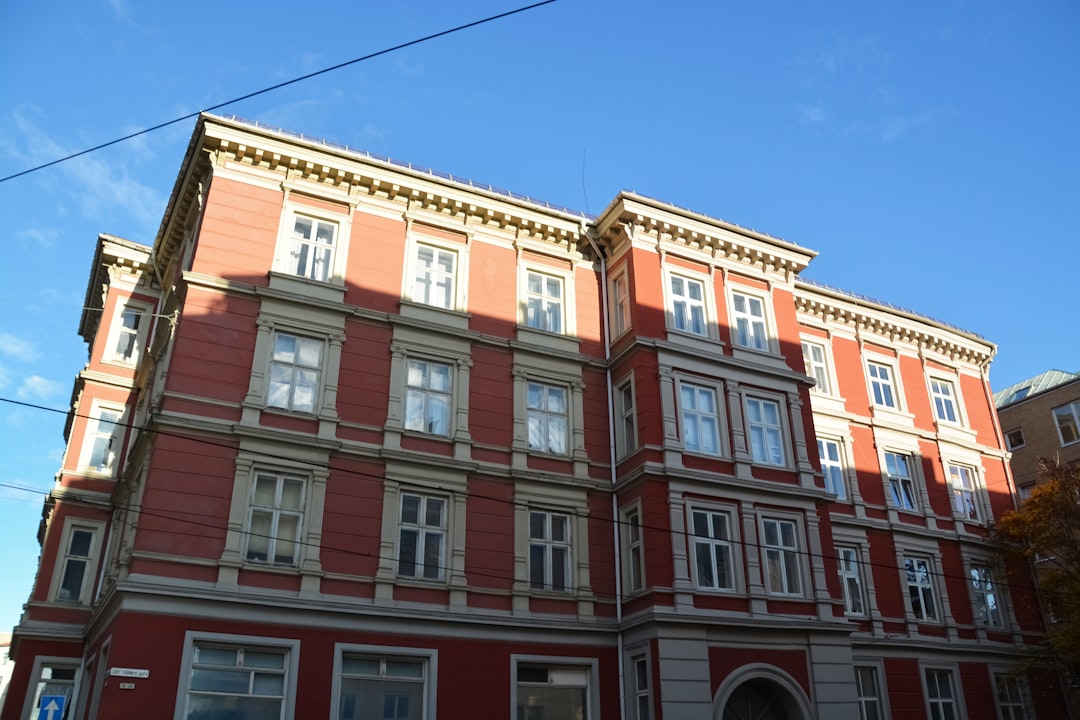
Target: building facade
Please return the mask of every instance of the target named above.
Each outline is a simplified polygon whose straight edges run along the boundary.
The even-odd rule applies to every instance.
[[[994,398],[1004,433],[1006,446],[1012,454],[1011,466],[1021,497],[1025,497],[1039,480],[1039,459],[1044,458],[1068,466],[1080,460],[1080,373],[1070,373],[1057,370],[1049,370],[1034,377],[996,392]]]
[[[547,718],[754,718],[1057,717],[1063,710],[1054,678],[1023,670],[1023,647],[1039,643],[1042,623],[1026,601],[1025,568],[999,566],[986,543],[987,523],[1014,504],[1011,477],[986,377],[994,346],[942,323],[799,279],[815,254],[806,248],[634,194],[622,193],[596,218],[235,119],[201,117],[153,247],[101,236],[81,328],[91,359],[75,383],[66,457],[42,519],[42,568],[13,640],[16,665],[2,720],[34,718],[55,698],[69,718]]]

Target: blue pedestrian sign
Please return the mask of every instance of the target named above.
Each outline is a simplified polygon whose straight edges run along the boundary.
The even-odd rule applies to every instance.
[[[41,696],[39,713],[36,720],[62,720],[64,714],[65,696]]]

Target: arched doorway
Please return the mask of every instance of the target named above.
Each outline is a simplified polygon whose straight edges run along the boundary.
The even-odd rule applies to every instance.
[[[730,674],[721,684],[714,698],[714,720],[809,720],[813,719],[812,707],[806,694],[797,682],[785,672],[771,665],[755,663],[745,666]]]

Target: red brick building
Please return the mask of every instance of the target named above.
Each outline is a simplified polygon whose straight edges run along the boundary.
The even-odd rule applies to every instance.
[[[197,126],[153,248],[103,235],[93,264],[82,331],[91,359],[76,382],[66,458],[44,512],[41,572],[14,638],[15,674],[0,720],[37,719],[44,699],[61,698],[68,718],[600,718],[755,718],[1053,717],[1063,711],[1054,678],[1014,672],[1042,630],[1023,568],[999,568],[985,543],[987,521],[1013,504],[1010,476],[986,377],[994,346],[942,323],[800,280],[813,251],[634,194],[621,194],[596,218],[240,121],[204,115]]]

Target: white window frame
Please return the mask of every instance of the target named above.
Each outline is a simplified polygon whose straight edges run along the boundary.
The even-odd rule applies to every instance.
[[[915,460],[916,456],[910,453],[891,450],[883,450],[882,459],[882,469],[886,479],[889,501],[889,505],[897,510],[909,512],[920,512],[919,492],[916,479]],[[889,456],[905,460],[908,474],[906,476],[898,472],[890,472],[888,465]],[[901,465],[897,464],[898,470]],[[910,506],[906,500],[910,501]]]
[[[519,279],[519,327],[536,332],[572,337],[576,335],[575,307],[574,302],[574,279],[573,272],[557,267],[540,264],[525,263],[520,266]],[[553,279],[558,281],[562,295],[558,302],[560,329],[551,329],[547,320],[549,297],[544,291],[539,294],[531,293],[529,289],[530,275],[537,275],[544,279]],[[531,299],[537,299],[541,305],[540,321],[535,324],[529,323],[529,308]]]
[[[913,553],[903,552],[901,571],[903,586],[907,589],[905,605],[916,621],[939,623],[943,622],[943,609],[938,601],[940,595],[938,583],[935,578],[938,574],[932,557]],[[919,611],[916,610],[913,594],[917,594],[919,598]],[[927,612],[927,597],[932,613]]]
[[[420,716],[422,720],[434,718],[437,698],[438,658],[438,651],[434,649],[361,644],[335,643],[334,655],[331,718],[342,718],[342,686],[344,677],[344,664],[347,655],[358,655],[380,660],[380,677],[386,677],[385,672],[388,662],[398,661],[411,662],[419,662],[423,664],[423,676],[420,681],[423,686],[422,696],[423,703]],[[409,681],[403,677],[401,681]]]
[[[632,720],[652,720],[653,712],[651,689],[652,683],[648,652],[631,655],[630,662],[630,684]]]
[[[443,362],[416,355],[412,355],[404,360],[405,380],[403,418],[404,430],[445,437],[452,437],[454,428],[454,377],[456,373],[454,362]],[[445,370],[447,385],[445,390],[432,386],[432,370],[436,366]],[[421,406],[421,419],[420,428],[410,423],[411,419],[409,409],[415,399]],[[420,384],[413,384],[412,379],[412,370],[414,366],[420,367],[422,376]],[[435,418],[430,414],[432,410],[437,409],[440,398],[444,404],[442,418]],[[443,431],[438,431],[438,422],[432,424],[432,420],[441,421]]]
[[[1018,427],[1005,432],[1004,435],[1006,446],[1008,450],[1013,451],[1023,448],[1026,444],[1024,433],[1022,428]],[[1014,438],[1014,434],[1019,433],[1019,437],[1018,440]]]
[[[573,513],[562,510],[555,510],[537,507],[529,507],[526,518],[528,543],[528,574],[530,591],[537,592],[573,593],[575,588]],[[554,559],[558,552],[564,555],[562,578],[555,577]],[[540,568],[542,577],[538,585],[534,576],[536,555],[535,550],[540,550],[542,563]],[[555,519],[561,520],[564,528],[562,538],[557,538],[553,528]],[[543,527],[539,535],[534,534],[534,519],[542,519]]]
[[[153,307],[149,303],[132,300],[124,300],[118,304],[110,327],[103,359],[106,363],[130,367],[137,365],[140,358],[145,350],[152,318]],[[130,355],[126,356],[118,352],[118,346],[122,338],[127,336],[132,336],[132,351]],[[134,332],[123,326],[123,317],[130,310],[138,319]]]
[[[1053,408],[1051,414],[1062,447],[1071,445],[1080,441],[1080,400]],[[1067,427],[1069,431],[1067,436],[1065,431]]]
[[[737,592],[740,584],[739,558],[738,549],[741,545],[737,534],[736,511],[731,508],[700,504],[687,505],[687,538],[689,546],[689,557],[695,586],[702,590],[720,592]],[[699,565],[699,546],[707,552],[712,583],[703,578]],[[727,569],[726,578],[721,578],[718,569],[720,557],[726,557]],[[698,515],[705,521],[706,535],[698,534]],[[720,527],[728,534],[718,531],[717,519],[722,520]]]
[[[609,297],[611,316],[611,339],[613,340],[619,337],[632,327],[629,288],[628,272],[624,269],[614,273],[609,281]]]
[[[569,386],[536,379],[527,379],[525,391],[527,444],[529,452],[562,456],[571,455],[572,429],[571,420],[573,399]],[[562,418],[563,429],[561,434],[563,445],[561,449],[552,447],[551,424]],[[551,395],[554,390],[562,393],[563,411],[549,408]],[[542,431],[542,435],[537,435],[538,441],[534,444],[532,428],[535,420]],[[538,405],[534,400],[536,390],[540,391],[540,400]]]
[[[866,364],[867,379],[869,387],[871,405],[888,410],[897,411],[901,409],[896,381],[896,366],[889,362],[867,359]],[[884,370],[885,377],[881,377],[881,370]]]
[[[459,310],[458,291],[458,282],[460,259],[457,249],[449,248],[440,243],[433,243],[427,237],[414,239],[410,251],[408,272],[409,290],[407,297],[414,302],[436,308],[447,310]],[[432,265],[422,264],[420,254],[428,250],[432,255]],[[445,271],[439,263],[444,257],[451,259],[451,270]],[[440,292],[435,292],[441,287],[446,287]],[[441,299],[438,295],[445,295]]]
[[[817,381],[810,391],[824,395],[834,395],[834,385],[832,377],[828,345],[824,343],[804,338],[800,341],[804,360],[804,365],[808,376],[813,378]],[[820,358],[814,357],[815,350],[819,352]]]
[[[40,713],[40,699],[44,694],[45,688],[39,686],[53,679],[42,679],[47,668],[51,671],[56,669],[71,670],[73,677],[69,685],[66,679],[60,681],[65,688],[70,687],[70,691],[65,692],[65,717],[74,718],[81,709],[77,707],[81,692],[83,663],[80,658],[74,658],[58,656],[35,656],[29,682],[27,686],[21,717],[24,720],[38,720]],[[57,691],[51,690],[49,696],[55,696]]]
[[[969,522],[982,523],[984,514],[980,479],[978,473],[974,467],[960,463],[948,462],[947,469],[952,509],[955,516]]]
[[[790,457],[791,453],[787,423],[788,404],[782,397],[765,395],[754,393],[745,393],[743,399],[743,406],[745,415],[747,448],[754,463],[776,467],[790,467]],[[776,423],[769,422],[764,412],[760,413],[761,417],[759,421],[752,420],[751,403],[761,403],[761,409],[764,410],[764,404],[774,405],[776,409]],[[753,442],[757,433],[764,445]],[[770,430],[775,433],[775,444],[770,438]],[[758,457],[760,451],[763,457]],[[779,458],[775,457],[778,452]]]
[[[127,408],[120,404],[95,401],[91,403],[90,417],[87,422],[79,466],[85,472],[106,476],[114,476],[119,467],[124,448],[124,432],[126,425]],[[94,459],[96,442],[99,438],[106,441],[105,453],[109,460],[103,465],[91,465]],[[103,413],[115,413],[117,417],[116,421],[102,419]],[[111,432],[102,427],[105,425],[112,425]]]
[[[72,517],[66,519],[60,541],[60,551],[57,555],[58,559],[54,571],[50,591],[50,597],[53,601],[66,604],[89,605],[95,595],[94,590],[102,553],[103,537],[105,533],[105,523],[96,521]],[[70,563],[75,564],[82,563],[83,573],[78,593],[75,597],[61,598]],[[91,533],[90,544],[86,555],[73,555],[71,545],[76,532],[87,532]]]
[[[444,582],[447,576],[447,548],[449,540],[448,518],[452,505],[451,498],[402,488],[399,493],[398,529],[396,539],[396,565],[398,578],[421,581]],[[414,533],[416,538],[413,546],[412,561],[414,571],[410,574],[403,571],[404,537],[407,532]],[[429,539],[438,538],[438,554],[434,567],[430,567],[426,553]],[[417,499],[417,519],[411,522],[406,520],[406,498]],[[442,504],[437,524],[428,523],[430,506],[433,501]]]
[[[679,267],[664,268],[664,294],[667,323],[667,329],[675,334],[700,338],[716,339],[716,303],[711,276]],[[676,295],[674,284],[676,279],[684,283],[693,283],[701,286],[701,299],[695,299],[688,294]],[[701,308],[701,326],[700,331],[693,329],[693,308]]]
[[[615,434],[616,457],[620,459],[625,457],[637,449],[636,395],[633,374],[614,386]]]
[[[934,666],[923,666],[921,672],[924,689],[924,695],[927,713],[926,717],[944,720],[959,720],[965,717],[960,690],[962,686],[958,683],[956,674],[953,668]],[[947,681],[948,697],[942,695],[941,680]]]
[[[677,401],[680,435],[684,452],[725,458],[728,454],[726,438],[727,434],[722,400],[723,396],[722,389],[715,384],[680,378],[677,383]],[[711,395],[715,413],[711,414],[699,409],[699,393]],[[691,419],[697,431],[698,447],[692,447],[689,438],[690,434],[687,429]],[[684,390],[693,393],[695,408],[688,408],[684,398]],[[703,430],[711,418],[714,430],[707,438]],[[715,452],[711,452],[707,447],[706,439],[711,439],[715,447]]]
[[[760,517],[759,525],[762,571],[767,591],[771,594],[789,597],[804,597],[806,593],[804,537],[802,531],[802,523],[795,518],[772,515]],[[791,527],[791,542],[786,542],[781,527]],[[770,542],[768,528],[775,523],[776,542]],[[778,583],[774,583],[772,570],[773,566],[779,568]],[[796,583],[798,587],[791,587],[792,581]]]
[[[766,353],[774,353],[775,332],[772,326],[770,297],[766,292],[758,291],[743,286],[733,287],[729,285],[728,297],[731,319],[731,342],[734,347]],[[759,303],[761,312],[760,316],[753,313],[751,309],[753,303]],[[742,331],[743,323],[747,330],[747,342],[743,342]],[[739,310],[740,298],[744,307]]]
[[[342,208],[339,213],[292,200],[288,191],[283,207],[273,266],[274,271],[285,276],[327,285],[343,286],[348,254],[348,247],[351,228],[351,211]],[[304,273],[299,272],[295,250],[298,240],[293,237],[296,221],[301,217],[309,219],[316,223],[325,223],[334,227],[334,235],[328,260],[325,264],[325,273],[315,273],[314,260]],[[313,231],[317,234],[317,225],[313,225]]]
[[[306,535],[305,528],[311,479],[300,473],[289,472],[257,466],[253,470],[250,486],[245,526],[244,562],[255,565],[274,567],[297,567],[304,554],[302,550]],[[287,482],[300,483],[299,508],[281,507],[281,499]],[[273,504],[256,501],[260,478],[275,480]],[[256,513],[270,516],[269,532],[256,534],[254,517]],[[291,518],[296,522],[293,538],[286,538],[280,535],[282,518]],[[292,560],[278,561],[278,544],[284,541],[292,544]],[[251,545],[258,535],[259,541],[266,539],[266,557],[262,559],[253,556],[258,554]]]
[[[845,615],[862,617],[867,615],[866,608],[867,596],[864,586],[862,568],[862,559],[858,547],[837,544],[837,550],[838,570],[845,610]]]
[[[873,662],[863,662],[856,660],[854,664],[854,670],[857,698],[859,706],[860,720],[887,720],[889,705],[885,698],[884,676],[880,664]],[[860,674],[860,670],[869,671],[872,692],[868,692],[863,678]],[[870,706],[874,707],[874,712],[867,711]]]
[[[1005,628],[1005,614],[1002,599],[1001,589],[991,566],[984,562],[972,562],[969,567],[969,588],[972,598],[976,623],[984,627],[993,628]]]
[[[521,717],[518,711],[519,685],[519,667],[548,670],[547,686],[582,688],[578,682],[584,676],[584,709],[581,720],[600,720],[600,707],[598,659],[586,657],[511,654],[510,671],[510,717],[516,718]],[[524,687],[537,685],[538,683],[526,681]],[[525,720],[531,720],[534,716],[525,714]]]
[[[1029,689],[1026,681],[1026,677],[1015,670],[1011,671],[999,670],[993,672],[993,679],[995,691],[996,703],[1001,720],[1028,720],[1033,717],[1033,710]]]
[[[328,349],[325,337],[319,337],[297,333],[291,330],[275,329],[271,336],[266,375],[266,391],[265,404],[267,408],[289,412],[316,415],[321,411]],[[282,404],[272,398],[275,385],[274,375],[276,367],[291,369],[291,379],[285,384],[288,388],[286,402]],[[305,386],[299,385],[301,373],[314,373],[315,379],[312,391],[313,395],[310,409],[305,409],[302,403],[297,403],[295,397],[298,389]],[[283,356],[280,360],[276,357],[279,338],[292,338],[296,343],[296,348],[293,354],[293,361],[287,361]],[[305,364],[299,357],[301,351],[301,343],[309,343],[308,347],[318,346],[319,354],[317,365]]]
[[[844,452],[844,445],[840,440],[824,437],[817,437],[819,459],[824,477],[826,491],[835,494],[838,501],[849,501],[849,494],[847,489],[846,466]],[[835,449],[835,459],[830,452],[830,448]]]
[[[623,569],[625,576],[625,584],[628,594],[632,595],[643,590],[646,586],[646,567],[644,555],[642,517],[640,503],[636,503],[628,507],[622,509],[620,513],[622,545],[624,549],[624,558]]]
[[[938,376],[932,375],[927,378],[933,415],[937,422],[959,427],[964,424],[957,384],[954,380]]]
[[[285,667],[283,671],[283,691],[280,720],[294,717],[299,659],[300,641],[292,639],[194,631],[185,632],[184,649],[180,665],[174,716],[174,720],[185,720],[188,716],[192,670],[196,645],[268,651],[285,651]],[[269,716],[260,720],[273,720]]]

